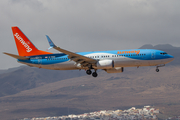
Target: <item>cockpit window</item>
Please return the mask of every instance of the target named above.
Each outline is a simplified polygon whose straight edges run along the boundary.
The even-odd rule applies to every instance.
[[[168,53],[164,52],[163,53],[159,53],[163,55],[167,54]]]

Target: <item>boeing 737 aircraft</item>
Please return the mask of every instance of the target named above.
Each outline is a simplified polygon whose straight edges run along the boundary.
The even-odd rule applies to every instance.
[[[47,69],[58,70],[76,70],[85,69],[87,74],[90,75],[92,74],[93,78],[98,76],[97,71],[99,69],[105,70],[108,73],[119,73],[123,72],[124,68],[125,67],[129,67],[150,66],[156,66],[156,72],[160,72],[159,71],[158,67],[161,67],[170,62],[174,60],[174,57],[170,55],[163,51],[151,49],[137,49],[121,50],[105,51],[83,52],[76,52],[78,53],[68,51],[68,50],[63,49],[55,45],[48,36],[46,36],[50,45],[49,49],[53,48],[57,50],[62,53],[56,53],[56,54],[40,50],[37,49],[32,43],[23,33],[19,28],[15,26],[16,27],[12,27],[12,30],[15,41],[19,55],[16,55],[4,52],[4,54],[8,55],[12,57],[16,58],[19,63],[25,64],[29,66]],[[94,72],[91,71],[93,70]]]

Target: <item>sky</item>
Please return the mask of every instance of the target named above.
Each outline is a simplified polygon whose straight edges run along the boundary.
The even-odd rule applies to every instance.
[[[49,35],[56,45],[62,48],[73,52],[92,51],[107,50],[130,49],[138,48],[145,44],[150,44],[154,45],[161,44],[170,44],[177,47],[180,47],[180,0],[0,0],[0,41],[1,39],[0,48],[0,69],[6,69],[22,65],[15,59],[1,53],[4,52],[8,52],[14,54],[18,54],[12,33],[11,26],[18,26],[37,48],[41,50],[46,50],[49,46],[45,35]],[[59,51],[51,50],[50,52],[57,53]]]

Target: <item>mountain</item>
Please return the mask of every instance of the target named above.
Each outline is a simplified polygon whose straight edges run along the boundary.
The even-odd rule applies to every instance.
[[[0,71],[0,74],[12,72],[19,69],[24,67],[26,65],[22,65],[22,66],[11,68],[3,70],[5,69],[1,69]]]
[[[146,44],[142,46],[138,49],[160,49],[158,50],[165,49],[180,49],[180,47],[175,47],[169,44],[159,44],[154,46],[150,44]]]
[[[3,72],[7,70],[0,70],[0,74],[5,73]]]
[[[135,68],[137,67],[129,68],[125,68],[123,73],[109,74],[103,71],[99,70],[98,71],[99,76],[96,78],[86,75],[84,70],[80,71],[76,70],[64,71],[49,70],[29,67],[30,66],[23,66],[19,68],[14,68],[9,70],[1,71],[5,73],[0,74],[0,116],[5,120],[18,119],[27,117],[56,116],[72,113],[77,114],[93,111],[105,109],[123,109],[135,106],[152,105],[159,106],[161,111],[165,114],[172,115],[179,115],[180,111],[179,92],[180,94],[180,79],[179,52],[180,48],[169,45],[158,45],[154,46],[150,45],[145,45],[140,48],[147,49],[159,49],[167,52],[175,57],[174,61],[161,68],[159,73],[155,72],[155,67],[145,67]],[[165,110],[164,105],[166,108]]]
[[[155,67],[126,68],[124,73],[114,74],[108,74],[103,71],[99,72],[99,76],[95,78],[87,76],[76,77],[46,84],[32,89],[26,90],[10,96],[0,97],[0,116],[9,120],[13,118],[18,119],[28,117],[34,117],[57,116],[71,114],[80,114],[86,112],[94,111],[105,110],[125,109],[134,106],[136,107],[139,106],[149,105],[158,107],[162,113],[168,115],[179,115],[180,111],[180,95],[179,97],[180,89],[180,82],[179,78],[180,68],[179,66],[170,66],[161,68],[159,73],[155,72]],[[166,108],[163,107],[166,106]]]
[[[48,83],[54,82],[70,78],[82,76],[86,75],[84,71],[73,70],[67,71],[61,71],[42,69],[36,68],[32,68],[27,66],[23,66],[18,69],[11,72],[7,71],[6,72],[6,73],[0,75],[0,97],[8,95],[15,94],[21,91],[30,89],[38,87]]]

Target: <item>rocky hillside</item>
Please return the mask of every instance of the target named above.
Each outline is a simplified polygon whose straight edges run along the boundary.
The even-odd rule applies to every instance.
[[[0,77],[0,97],[17,93],[21,91],[30,89],[35,88],[41,86],[45,84],[54,82],[70,78],[82,76],[86,75],[84,71],[77,71],[73,70],[67,71],[46,70],[46,69],[33,68],[26,66],[22,66],[24,67],[20,67],[12,71],[3,71],[6,73],[1,74]]]
[[[163,50],[171,54],[175,57],[175,61],[166,66],[161,68],[159,73],[155,72],[155,67],[125,68],[124,72],[115,74],[109,74],[103,71],[98,71],[99,76],[96,78],[94,78],[85,74],[85,71],[77,71],[79,70],[71,71],[62,71],[48,70],[36,68],[25,66],[9,71],[3,71],[4,73],[0,74],[0,116],[6,120],[11,120],[28,117],[30,118],[35,117],[58,116],[68,114],[80,114],[86,112],[102,110],[119,109],[123,109],[135,106],[153,105],[161,107],[160,111],[169,116],[174,115],[178,116],[180,112],[180,95],[179,97],[180,89],[180,70],[179,61],[180,61],[178,52],[179,48],[166,49],[171,47],[166,46]],[[155,50],[156,46],[150,46]],[[146,46],[141,48],[148,47]]]
[[[6,117],[9,119],[14,116],[18,116],[17,118],[33,117],[58,116],[70,113],[71,114],[78,114],[86,112],[102,110],[123,109],[135,106],[151,105],[160,106],[167,105],[166,109],[162,109],[163,112],[169,116],[172,115],[178,115],[180,112],[180,95],[179,97],[180,89],[180,75],[179,77],[180,70],[180,66],[170,66],[161,68],[159,73],[155,72],[155,67],[129,68],[125,69],[124,73],[114,74],[108,74],[103,71],[99,73],[99,77],[95,78],[86,76],[77,77],[46,84],[36,88],[28,90],[23,91],[19,93],[10,96],[0,97],[0,116]]]

